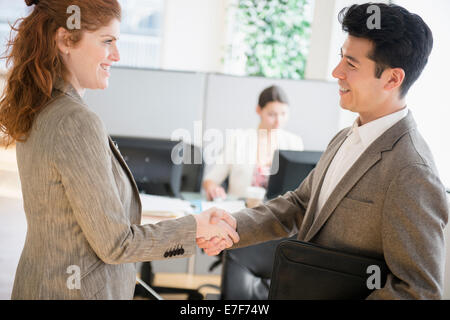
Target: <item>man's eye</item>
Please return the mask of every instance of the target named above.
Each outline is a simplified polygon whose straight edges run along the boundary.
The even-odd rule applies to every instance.
[[[105,43],[108,44],[112,44],[112,40],[106,40]]]
[[[355,66],[349,62],[347,62],[350,67],[355,68]]]

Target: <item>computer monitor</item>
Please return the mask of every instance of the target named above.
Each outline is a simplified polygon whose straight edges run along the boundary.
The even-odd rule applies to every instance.
[[[266,196],[268,200],[272,199],[289,191],[295,190],[315,167],[323,152],[313,151],[299,151],[277,150],[274,155],[272,170],[278,169],[276,173],[270,176],[268,184],[268,188]]]
[[[168,196],[181,198],[180,191],[182,178],[183,166],[182,162],[178,164],[172,161],[172,153],[174,149],[182,146],[179,141],[174,141],[163,139],[116,136],[110,137],[118,146],[119,150],[133,175],[140,193]]]

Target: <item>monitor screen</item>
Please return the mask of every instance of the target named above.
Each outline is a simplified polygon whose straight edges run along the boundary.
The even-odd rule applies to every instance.
[[[176,147],[179,146],[179,141],[173,141],[162,139],[114,136],[116,137],[111,137],[117,144],[122,155],[134,177],[138,188],[141,193],[180,197],[180,188],[182,173],[182,164],[177,164],[172,161],[172,154]]]
[[[277,150],[274,155],[272,166],[272,174],[269,179],[267,194],[267,199],[272,199],[289,191],[295,190],[309,174],[314,169],[322,154],[322,152],[314,151],[299,151]]]

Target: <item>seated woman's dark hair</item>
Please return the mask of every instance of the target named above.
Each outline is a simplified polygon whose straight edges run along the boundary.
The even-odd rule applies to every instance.
[[[285,92],[279,87],[274,85],[265,89],[261,92],[258,100],[258,104],[262,110],[268,103],[273,102],[278,102],[286,104],[288,104],[288,100],[286,95]]]

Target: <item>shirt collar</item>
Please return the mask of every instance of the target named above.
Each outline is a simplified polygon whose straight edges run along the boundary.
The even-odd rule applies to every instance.
[[[58,77],[55,81],[53,87],[53,89],[57,90],[69,96],[82,103],[84,103],[83,100],[76,90],[70,83],[65,81],[60,77]]]
[[[383,117],[370,122],[362,126],[359,126],[359,117],[354,121],[352,128],[347,135],[348,136],[354,133],[358,135],[364,147],[366,148],[370,145],[386,131],[403,118],[407,116],[408,112],[408,108],[404,108],[404,109]]]

